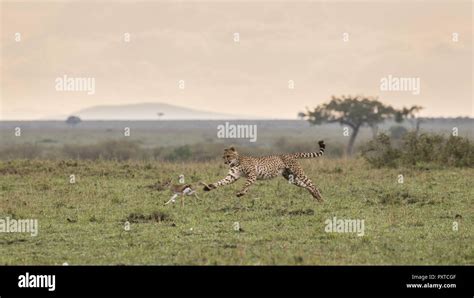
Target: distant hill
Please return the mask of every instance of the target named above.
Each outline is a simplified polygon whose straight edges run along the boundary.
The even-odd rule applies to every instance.
[[[161,103],[141,103],[137,104],[117,105],[105,105],[95,106],[77,111],[71,114],[78,116],[83,120],[155,120],[159,119],[168,120],[206,120],[229,119],[255,119],[256,117],[245,116],[241,115],[223,114],[187,108]],[[159,112],[163,115],[158,116]]]

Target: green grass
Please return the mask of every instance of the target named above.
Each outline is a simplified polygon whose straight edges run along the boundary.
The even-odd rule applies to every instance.
[[[0,162],[0,217],[39,219],[39,232],[37,237],[22,233],[0,233],[0,264],[166,264],[474,264],[473,187],[474,169],[372,169],[360,160],[334,160],[322,159],[301,162],[307,173],[320,188],[326,201],[318,204],[306,190],[290,185],[282,178],[257,182],[243,198],[234,197],[244,181],[208,193],[199,191],[199,199],[187,197],[183,208],[180,203],[164,206],[171,195],[168,191],[160,192],[144,187],[159,180],[184,174],[187,182],[214,182],[228,172],[220,162],[175,164],[152,162],[22,161]],[[350,233],[326,233],[324,221],[335,216],[341,219],[363,219],[365,223],[365,235],[361,237]],[[404,174],[404,184],[397,184],[398,174]],[[76,175],[76,184],[69,184],[70,174]],[[123,229],[127,220],[131,222],[130,231]],[[452,231],[455,220],[459,225],[459,231]],[[234,230],[234,222],[239,222],[241,231]]]

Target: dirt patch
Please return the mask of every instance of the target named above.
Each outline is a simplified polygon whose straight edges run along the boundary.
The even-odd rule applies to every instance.
[[[283,216],[299,216],[310,215],[314,215],[314,210],[310,209],[299,209],[293,210],[281,209],[277,211],[277,214]]]
[[[0,168],[0,175],[16,175],[20,174],[20,172],[17,168],[8,166],[9,167]]]
[[[4,240],[0,241],[0,244],[5,245],[9,245],[25,242],[28,240],[24,239],[16,239],[14,240]]]
[[[155,211],[148,215],[147,215],[139,213],[130,213],[126,219],[125,221],[127,221],[131,223],[139,223],[152,222],[156,222],[171,221],[171,219],[169,215],[168,214],[161,211]]]

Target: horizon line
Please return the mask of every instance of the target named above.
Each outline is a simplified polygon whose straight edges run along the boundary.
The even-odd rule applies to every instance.
[[[151,121],[155,122],[172,121],[308,121],[307,119],[291,118],[231,118],[233,119],[225,118],[220,119],[81,119],[81,122],[100,122],[123,121]],[[0,119],[0,122],[65,122],[67,118],[62,120],[58,119]],[[444,119],[448,120],[453,119],[469,119],[474,120],[474,117],[468,116],[433,116],[429,117],[417,117],[417,119]],[[389,121],[394,119],[386,119]]]

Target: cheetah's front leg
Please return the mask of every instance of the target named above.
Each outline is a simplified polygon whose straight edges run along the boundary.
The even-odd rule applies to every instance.
[[[228,175],[224,178],[215,183],[210,184],[208,185],[201,182],[204,186],[203,190],[206,191],[210,191],[220,186],[222,186],[230,184],[234,182],[239,179],[240,176],[237,174],[235,170],[231,170]]]
[[[255,174],[252,174],[248,175],[246,182],[243,189],[235,195],[237,195],[237,197],[241,197],[242,196],[247,192],[249,187],[255,182],[257,177],[256,176]]]

